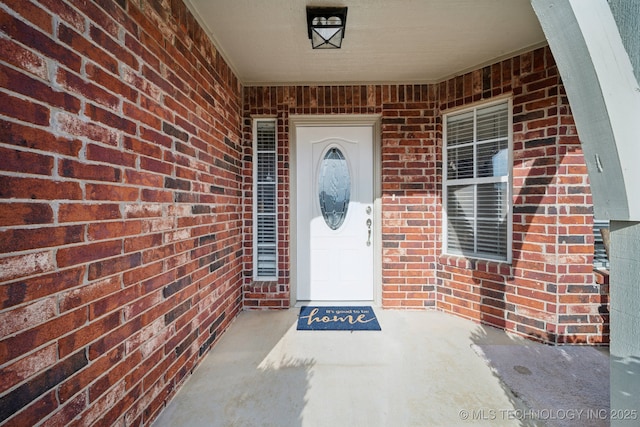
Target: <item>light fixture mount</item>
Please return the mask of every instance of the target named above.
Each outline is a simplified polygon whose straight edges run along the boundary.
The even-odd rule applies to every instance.
[[[347,13],[347,7],[306,7],[307,17],[308,36],[311,41],[313,49],[340,49],[344,37]]]

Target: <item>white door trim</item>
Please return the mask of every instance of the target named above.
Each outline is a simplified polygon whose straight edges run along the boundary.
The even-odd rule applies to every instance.
[[[290,240],[290,302],[292,307],[298,304],[297,293],[297,239],[296,235],[297,225],[297,198],[296,131],[297,127],[312,126],[316,127],[321,126],[333,127],[346,126],[370,126],[373,133],[372,137],[373,141],[374,207],[373,241],[374,245],[373,267],[374,287],[374,301],[348,302],[351,306],[359,303],[377,306],[382,306],[382,205],[381,201],[382,191],[382,183],[381,174],[382,170],[381,141],[381,115],[290,115],[289,120],[289,152],[290,174],[289,202],[290,210],[289,214],[290,222],[289,226]],[[339,304],[339,302],[332,302],[332,304]]]

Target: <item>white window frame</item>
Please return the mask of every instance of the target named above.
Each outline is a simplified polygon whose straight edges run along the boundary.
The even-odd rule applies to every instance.
[[[277,168],[278,158],[278,135],[277,122],[275,118],[255,118],[253,121],[253,210],[252,214],[253,224],[253,279],[256,281],[277,281],[279,273],[278,268],[279,259],[278,244],[278,214],[279,210],[278,201],[278,172]],[[258,125],[265,122],[274,124],[274,137],[273,150],[258,151]],[[259,186],[266,184],[274,186],[273,197],[273,203],[275,208],[273,213],[265,213],[259,211]],[[274,170],[273,181],[265,182],[259,181],[259,164],[263,154],[274,154]],[[273,239],[274,243],[259,243],[259,236],[261,233],[259,226],[259,219],[264,216],[273,216],[275,221],[274,224],[274,234]],[[261,248],[273,248],[275,256],[273,274],[265,275],[260,274],[260,261],[259,257]]]
[[[442,169],[443,181],[442,185],[443,213],[442,233],[443,239],[442,254],[467,258],[512,263],[513,239],[513,125],[513,109],[511,97],[502,97],[486,102],[482,102],[443,113],[443,142],[442,146],[443,158],[443,165]],[[501,104],[507,104],[508,124],[508,175],[500,178],[500,182],[506,182],[507,186],[507,214],[507,232],[506,253],[504,258],[485,253],[478,252],[476,248],[472,254],[449,250],[447,209],[448,205],[448,187],[455,185],[478,185],[486,182],[487,178],[448,179],[447,119],[452,116],[473,112],[474,120],[474,134],[473,143],[476,144],[476,130],[477,110]],[[476,166],[474,149],[474,171]],[[473,203],[478,202],[476,196]]]

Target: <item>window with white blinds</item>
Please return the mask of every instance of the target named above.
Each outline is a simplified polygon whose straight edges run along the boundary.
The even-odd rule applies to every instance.
[[[602,220],[594,219],[594,224],[593,228],[594,232],[594,268],[599,269],[603,269],[608,270],[610,266],[608,258],[608,254],[604,244],[602,230],[609,228],[609,220]]]
[[[254,208],[253,223],[254,249],[253,253],[254,279],[259,280],[276,280],[278,275],[277,266],[278,257],[277,248],[277,152],[276,123],[275,119],[255,119],[254,124],[254,168],[253,172],[254,180],[254,199],[253,204]]]
[[[510,101],[507,100],[445,115],[444,154],[444,182],[443,187],[446,224],[444,231],[445,253],[467,256],[478,258],[511,261],[511,236],[512,232],[511,211],[511,128]]]

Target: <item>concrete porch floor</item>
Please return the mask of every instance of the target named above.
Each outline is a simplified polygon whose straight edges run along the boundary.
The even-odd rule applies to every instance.
[[[436,311],[399,311],[374,308],[383,331],[296,331],[298,310],[242,312],[156,421],[153,427],[178,426],[471,426],[479,425],[504,426],[548,425],[553,426],[605,426],[609,424],[609,364],[607,351],[590,347],[551,347],[509,335],[499,330]]]

